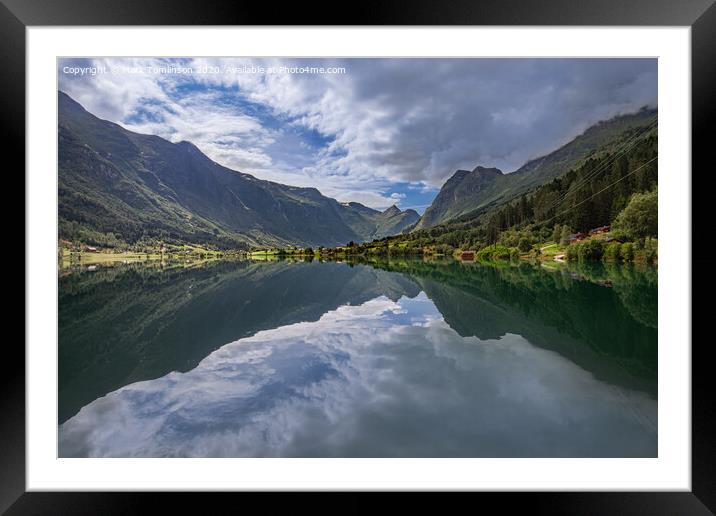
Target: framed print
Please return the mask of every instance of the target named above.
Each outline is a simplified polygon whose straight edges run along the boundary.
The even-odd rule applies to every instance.
[[[693,314],[692,267],[706,267],[692,258],[692,227],[704,226],[698,197],[711,189],[692,189],[692,160],[705,159],[714,79],[713,2],[614,3],[606,0],[589,5],[418,2],[408,13],[396,3],[375,3],[357,11],[349,27],[329,13],[319,26],[309,12],[269,13],[255,6],[179,2],[167,13],[163,3],[3,2],[4,135],[25,173],[25,348],[9,361],[4,390],[2,508],[7,514],[128,512],[154,495],[135,491],[520,491],[532,510],[574,514],[711,514],[714,508],[713,410],[703,347],[692,346]]]

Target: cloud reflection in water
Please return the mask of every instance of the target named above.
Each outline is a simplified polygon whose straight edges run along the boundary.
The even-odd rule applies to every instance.
[[[344,305],[323,315],[318,321],[297,323],[262,332],[226,345],[206,357],[194,370],[128,385],[90,403],[60,427],[60,456],[139,457],[189,456],[194,457],[242,456],[339,457],[526,457],[657,456],[656,402],[646,394],[606,384],[556,353],[536,347],[519,335],[508,334],[495,341],[460,336],[446,324],[434,304],[422,293],[414,299],[402,298],[395,303],[383,295],[357,306]]]

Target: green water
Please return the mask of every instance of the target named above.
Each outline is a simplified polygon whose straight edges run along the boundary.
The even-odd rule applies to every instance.
[[[552,270],[527,264],[494,266],[444,261],[395,260],[372,263],[295,262],[223,262],[192,269],[132,265],[63,274],[59,287],[59,456],[128,456],[479,457],[652,457],[657,455],[657,270],[645,267],[600,265]]]

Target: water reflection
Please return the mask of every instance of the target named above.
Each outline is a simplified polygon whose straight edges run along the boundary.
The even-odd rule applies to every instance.
[[[324,313],[346,303],[358,304],[383,294],[394,300],[405,294],[414,296],[420,292],[417,284],[401,274],[389,273],[369,267],[349,267],[345,264],[329,263],[321,264],[277,262],[269,263],[233,262],[208,265],[200,268],[164,270],[136,265],[68,275],[60,279],[59,294],[59,420],[63,423],[83,406],[106,393],[133,382],[160,377],[172,371],[189,371],[214,350],[223,345],[261,330],[301,321],[315,321]]]
[[[620,271],[626,278],[607,289],[598,282],[610,270],[550,271],[520,267],[502,269],[449,263],[395,262],[354,266],[332,263],[243,263],[167,275],[129,269],[107,271],[107,278],[72,276],[60,288],[60,403],[62,416],[63,394],[74,393],[64,405],[67,419],[60,427],[60,456],[316,456],[377,457],[444,456],[519,457],[656,456],[656,329],[648,324],[649,307],[640,300],[636,314],[647,313],[646,322],[625,309],[625,299],[647,299],[656,282],[641,283],[628,276],[648,273]],[[626,295],[630,284],[644,291],[643,297]],[[110,381],[94,382],[112,369],[118,369]],[[82,366],[62,368],[83,355]]]

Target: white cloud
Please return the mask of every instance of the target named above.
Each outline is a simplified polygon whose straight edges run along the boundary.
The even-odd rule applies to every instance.
[[[285,64],[343,66],[346,74],[288,74],[228,73],[192,75],[143,74],[72,77],[60,73],[60,86],[93,113],[138,131],[155,133],[175,141],[188,139],[218,163],[264,178],[319,188],[323,193],[345,199],[346,193],[360,192],[365,202],[384,203],[395,182],[408,182],[429,190],[438,187],[458,168],[494,165],[511,172],[529,159],[549,152],[597,121],[656,102],[656,60],[606,59],[308,59],[200,59],[178,61],[188,66],[235,67],[245,65],[270,67]],[[134,66],[169,63],[159,59],[96,59],[96,64],[115,66],[120,63]],[[289,134],[294,130],[314,131],[327,141],[316,149]],[[267,113],[256,113],[230,101],[234,99],[264,108]],[[267,123],[267,116],[273,117],[274,124]]]

